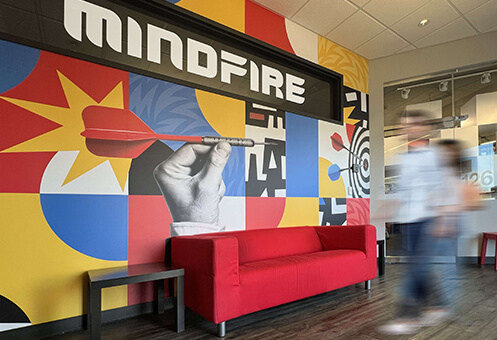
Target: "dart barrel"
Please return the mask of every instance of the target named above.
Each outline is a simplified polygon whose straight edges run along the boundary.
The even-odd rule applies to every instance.
[[[202,137],[202,142],[203,144],[212,145],[218,144],[220,142],[226,142],[231,145],[234,146],[252,147],[255,146],[255,142],[253,139],[245,138],[220,137],[204,136],[206,137]]]

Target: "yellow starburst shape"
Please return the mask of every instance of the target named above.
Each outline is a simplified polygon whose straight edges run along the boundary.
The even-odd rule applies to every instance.
[[[105,162],[109,162],[123,191],[124,189],[132,159],[95,156],[87,149],[85,139],[81,134],[85,128],[82,116],[82,110],[88,106],[93,105],[124,109],[124,98],[122,81],[116,85],[100,102],[96,101],[59,71],[57,71],[58,76],[68,104],[68,108],[0,96],[0,98],[61,125],[60,127],[11,147],[1,152],[47,152],[70,151],[80,151],[75,160],[62,185],[63,186]]]

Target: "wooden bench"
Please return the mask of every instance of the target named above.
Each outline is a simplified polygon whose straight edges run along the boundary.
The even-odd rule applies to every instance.
[[[174,268],[163,263],[151,263],[149,264],[142,264],[88,271],[88,327],[90,331],[90,339],[100,339],[101,327],[101,292],[102,288],[152,281],[156,281],[157,285],[156,295],[157,301],[157,313],[160,314],[164,312],[164,279],[175,278],[177,286],[176,302],[177,316],[176,324],[178,333],[184,331],[184,317],[185,313],[184,300],[184,269],[180,268]]]

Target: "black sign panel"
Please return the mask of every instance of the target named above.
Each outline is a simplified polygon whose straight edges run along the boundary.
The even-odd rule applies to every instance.
[[[122,0],[35,0],[26,3],[0,0],[0,37],[76,57],[104,64],[214,92],[279,108],[283,110],[327,119],[342,123],[342,76],[336,73],[177,7],[164,1]]]

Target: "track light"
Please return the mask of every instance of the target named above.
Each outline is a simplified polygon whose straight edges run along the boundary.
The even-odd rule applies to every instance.
[[[412,91],[408,88],[403,88],[401,91],[401,97],[404,99],[408,99],[410,91]]]
[[[481,84],[487,84],[491,82],[491,76],[490,72],[486,72],[488,73],[483,73],[481,76]]]
[[[439,85],[439,91],[444,92],[446,92],[448,89],[448,81],[442,81]]]

